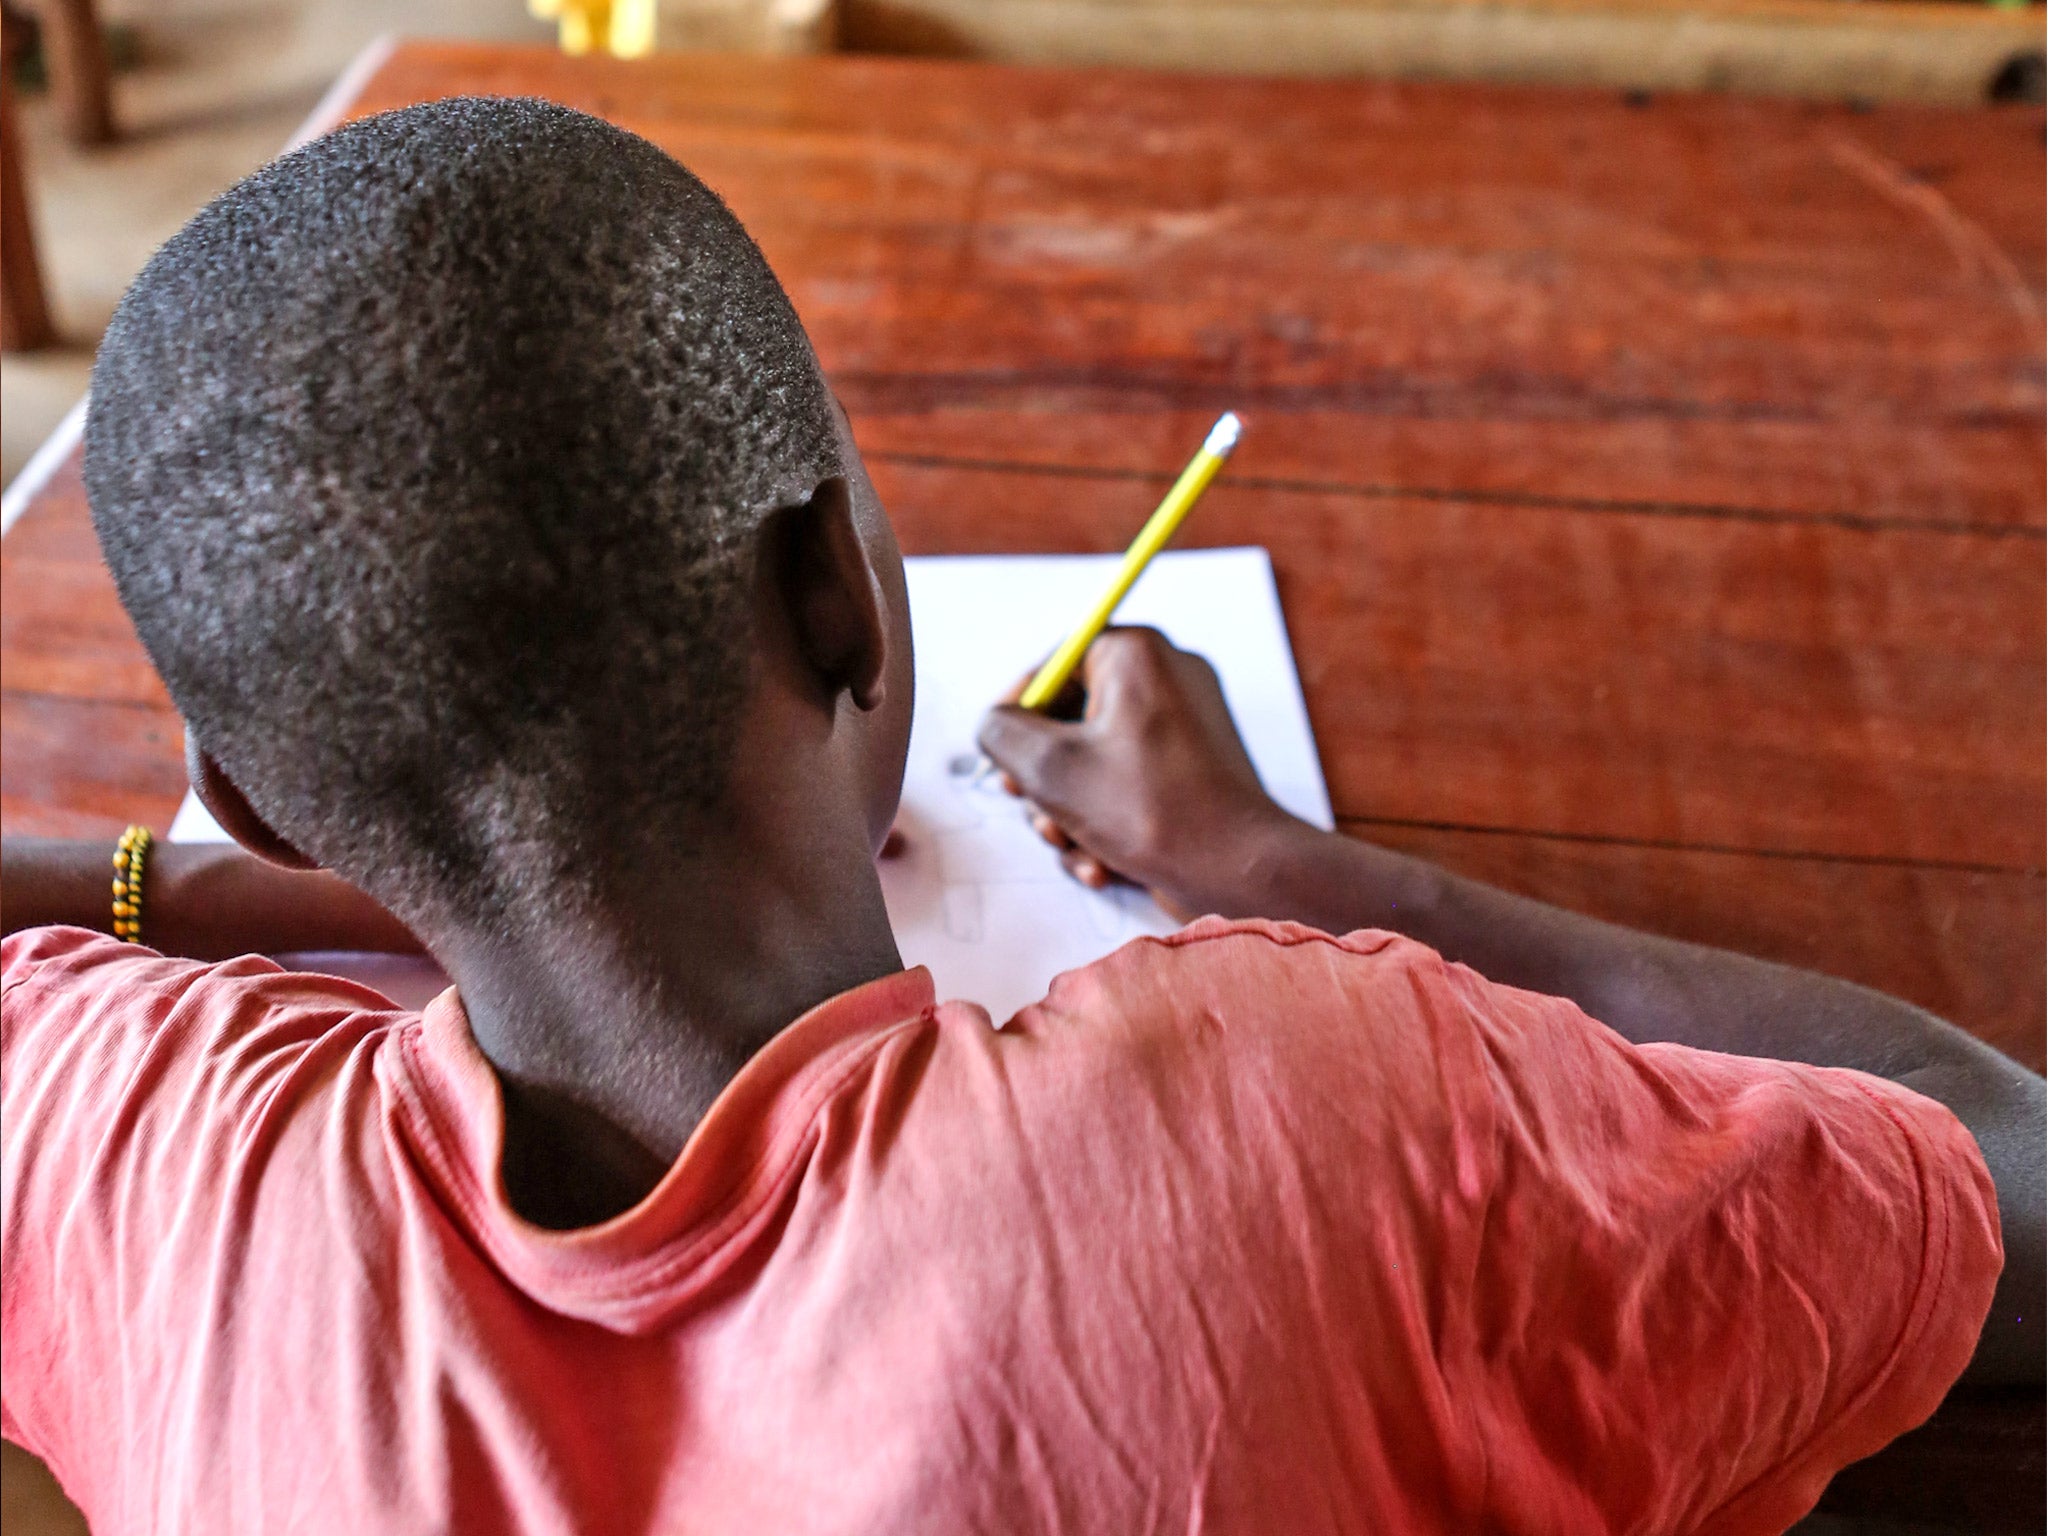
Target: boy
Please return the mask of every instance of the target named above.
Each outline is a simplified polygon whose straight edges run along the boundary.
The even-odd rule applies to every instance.
[[[12,933],[6,951],[5,1432],[43,1455],[102,1530],[1779,1531],[1810,1507],[1831,1474],[1927,1416],[1954,1380],[2040,1382],[2040,1081],[1920,1012],[1839,982],[1611,929],[1289,821],[1261,793],[1206,666],[1144,632],[1113,632],[1089,655],[1082,720],[993,711],[983,739],[1080,879],[1135,878],[1202,923],[1068,975],[1003,1029],[900,966],[873,869],[900,790],[912,681],[902,562],[856,449],[785,297],[730,213],[652,145],[540,102],[453,101],[360,122],[272,165],[207,209],[150,263],[111,326],[93,379],[87,481],[109,568],[188,725],[193,785],[237,841],[276,866],[337,871],[419,937],[457,984],[417,1017],[360,988],[243,959],[204,965],[59,927]],[[401,936],[335,880],[165,849],[144,881],[143,937],[201,956]],[[92,918],[106,850],[9,849],[8,926]]]

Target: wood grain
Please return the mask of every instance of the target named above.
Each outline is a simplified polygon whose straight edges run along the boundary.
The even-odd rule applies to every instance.
[[[1232,469],[1232,482],[1377,495],[1447,496],[1527,507],[1666,512],[1767,521],[1814,521],[1850,527],[1981,529],[2041,545],[2043,436],[2038,420],[1937,428],[1900,421],[1879,432],[1794,422],[1584,421],[1435,417],[1320,408],[1247,411],[1251,430]],[[1018,383],[1015,388],[917,375],[840,374],[834,382],[872,457],[971,465],[1095,469],[1153,475],[1193,450],[1221,410],[1240,404],[1232,390],[1188,391],[1166,402],[1105,383]]]
[[[0,686],[5,692],[76,698],[169,710],[169,699],[116,596],[93,535],[76,459],[60,468],[36,505],[5,538],[4,600],[0,600]]]
[[[1174,78],[1113,71],[1025,71],[893,61],[665,62],[658,72],[604,64],[572,75],[517,53],[407,49],[369,90],[364,109],[411,100],[448,72],[605,112],[665,145],[729,198],[782,274],[848,401],[890,450],[1126,467],[1165,462],[1226,406],[1254,415],[1258,473],[1327,482],[2041,527],[2040,113],[1902,110],[1871,113],[1699,98],[1631,105],[1619,95]]]
[[[67,837],[115,837],[129,823],[144,822],[162,832],[174,814],[185,790],[182,725],[168,707],[133,706],[70,696],[37,694],[9,689],[0,698],[0,750],[4,750],[8,769],[0,786],[0,822],[10,834]]]
[[[603,114],[674,149],[721,156],[735,208],[751,220],[834,192],[839,205],[874,210],[862,229],[901,221],[976,226],[964,213],[1002,216],[985,185],[1022,166],[1060,177],[1073,221],[1117,230],[1147,205],[1292,208],[1288,237],[1348,225],[1406,232],[1408,242],[1471,250],[1481,229],[1512,235],[1511,251],[1571,246],[1628,260],[1700,253],[1795,268],[1851,267],[1944,281],[1948,247],[1941,233],[1866,195],[1826,149],[1840,137],[1864,143],[1949,199],[2039,275],[2045,237],[2011,171],[2041,158],[2040,112],[1891,107],[1875,111],[1702,96],[1643,100],[1614,93],[1174,76],[1129,70],[1042,70],[873,58],[762,60],[677,56],[638,64],[595,58],[567,64],[546,50],[408,42],[364,88],[352,116],[462,90],[543,96]]]

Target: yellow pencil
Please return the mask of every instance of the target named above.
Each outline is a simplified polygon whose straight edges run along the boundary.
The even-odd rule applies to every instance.
[[[1091,644],[1110,623],[1118,607],[1154,557],[1168,543],[1198,499],[1219,472],[1239,440],[1243,424],[1234,412],[1226,412],[1217,422],[1202,445],[1128,549],[1114,582],[1088,617],[1049,658],[1018,699],[1022,707],[1037,710],[1050,705],[1069,682]]]

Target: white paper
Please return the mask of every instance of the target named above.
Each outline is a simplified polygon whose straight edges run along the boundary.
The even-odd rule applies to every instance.
[[[1127,887],[1097,894],[1072,881],[1026,822],[1022,806],[990,779],[977,784],[976,727],[988,704],[1051,651],[1100,595],[1116,570],[1118,556],[919,557],[906,561],[912,610],[918,696],[900,819],[907,851],[884,864],[881,879],[904,962],[931,967],[940,997],[978,1001],[999,1023],[1044,994],[1055,975],[1099,958],[1132,937],[1172,932],[1175,923],[1144,894]],[[1290,812],[1323,828],[1332,825],[1330,809],[1266,552],[1254,548],[1171,552],[1157,558],[1118,612],[1117,623],[1153,625],[1215,664],[1234,719],[1267,791]],[[189,794],[169,832],[173,841],[219,840],[225,836]],[[320,971],[362,978],[391,995],[391,962],[379,958],[375,977],[350,967],[346,956],[320,956]],[[407,1002],[439,977],[436,973],[404,981]]]
[[[1055,975],[1099,958],[1130,938],[1171,932],[1176,925],[1147,895],[1128,887],[1093,893],[1070,879],[1025,819],[1024,809],[991,778],[977,784],[976,728],[989,703],[1052,650],[1106,588],[1118,565],[1118,556],[915,558],[908,563],[918,694],[899,824],[908,849],[883,866],[883,885],[905,963],[930,966],[940,995],[982,1003],[999,1023],[1043,996]],[[1289,811],[1320,826],[1331,826],[1330,809],[1266,552],[1255,548],[1166,553],[1156,559],[1117,613],[1118,624],[1151,624],[1216,665],[1229,706],[1265,788]]]

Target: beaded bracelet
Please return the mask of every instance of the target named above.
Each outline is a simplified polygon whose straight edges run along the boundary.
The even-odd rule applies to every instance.
[[[114,877],[112,887],[113,935],[118,938],[135,943],[141,943],[144,874],[153,836],[148,828],[140,825],[130,825],[122,835],[113,856]]]

